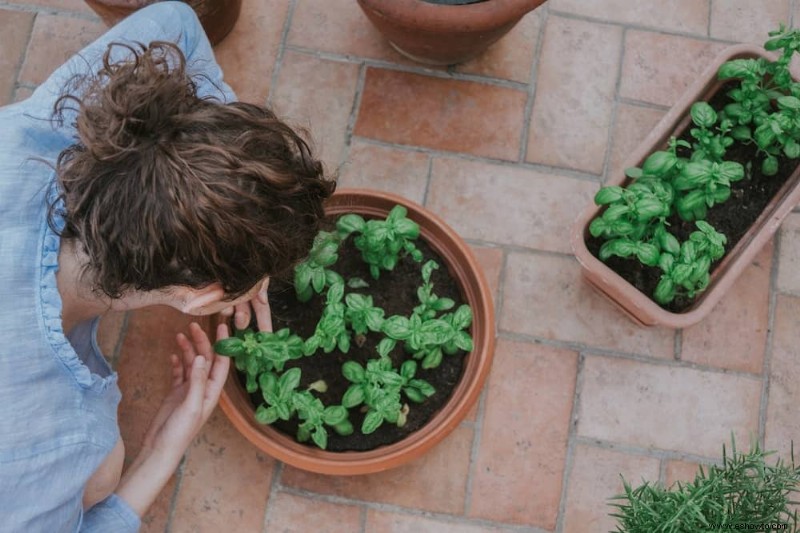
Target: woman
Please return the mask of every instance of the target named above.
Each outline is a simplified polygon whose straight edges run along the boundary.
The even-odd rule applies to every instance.
[[[285,273],[308,252],[323,213],[321,204],[334,188],[302,139],[265,108],[235,102],[193,11],[181,2],[163,2],[138,11],[56,71],[27,101],[0,109],[0,334],[5,341],[0,351],[0,514],[3,531],[137,531],[141,518],[174,471],[186,449],[217,403],[230,361],[212,354],[211,342],[197,324],[176,338],[182,356],[172,356],[172,389],[149,429],[140,454],[120,479],[124,450],[115,416],[120,396],[115,374],[98,351],[94,337],[98,316],[108,310],[126,310],[165,304],[190,314],[234,313],[236,326],[246,327],[254,310],[260,330],[271,328],[265,289],[270,276]],[[215,334],[222,339],[229,334],[223,325]],[[129,354],[148,364],[148,354]],[[54,107],[59,121],[48,120]]]

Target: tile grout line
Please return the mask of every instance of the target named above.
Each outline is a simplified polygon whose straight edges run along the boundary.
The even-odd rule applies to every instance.
[[[674,337],[673,342],[674,343],[673,350],[673,354],[675,361],[682,361],[683,335],[682,337],[683,331],[682,329],[676,329],[674,333]]]
[[[540,27],[535,44],[535,53],[531,63],[531,71],[527,86],[527,98],[523,116],[523,126],[520,142],[518,162],[526,162],[532,118],[532,113],[535,101],[539,68],[547,23],[549,16],[549,5],[545,4],[543,13],[541,16]]]
[[[360,56],[323,51],[298,45],[287,45],[286,48],[290,51],[312,56],[318,59],[343,63],[364,64],[368,67],[397,72],[401,72],[441,79],[470,82],[486,85],[490,85],[523,92],[527,90],[527,84],[523,82],[455,71],[433,69],[415,65],[406,65],[383,60]]]
[[[617,124],[620,100],[620,90],[622,79],[622,73],[625,57],[628,28],[623,26],[622,30],[620,51],[618,58],[618,71],[616,76],[610,121],[608,129],[604,158],[600,178],[600,183],[605,184],[608,180],[609,167],[612,151],[614,144],[614,132]]]
[[[583,171],[564,167],[551,166],[538,163],[520,162],[475,155],[463,152],[449,151],[413,145],[409,145],[384,141],[372,138],[355,135],[352,137],[363,143],[397,150],[428,154],[440,158],[455,159],[533,171],[555,174],[561,177],[566,177],[597,184],[601,176]]]
[[[423,194],[422,201],[422,206],[427,206],[428,199],[432,178],[432,174],[434,159],[433,155],[428,154],[428,160],[426,176],[425,187]]]
[[[353,101],[345,131],[344,145],[338,161],[338,169],[347,161],[352,143],[353,131],[358,117],[358,113],[360,108],[362,96],[365,84],[366,70],[366,65],[362,63],[359,67],[359,69]]]
[[[658,482],[662,487],[666,487],[666,471],[667,463],[668,459],[662,458],[659,461],[659,467]]]
[[[102,21],[94,12],[86,13],[78,11],[62,10],[47,6],[28,5],[0,0],[0,9],[4,9],[12,11],[25,12],[59,16],[69,18],[93,21]]]
[[[564,525],[566,518],[566,510],[569,481],[573,466],[577,434],[577,426],[580,416],[579,409],[583,383],[583,377],[585,361],[585,354],[579,352],[578,357],[575,382],[575,391],[573,395],[573,403],[570,414],[566,452],[564,462],[564,469],[562,473],[562,484],[559,501],[555,532],[559,533],[563,531]]]
[[[367,510],[373,510],[381,512],[405,515],[432,519],[447,523],[471,526],[483,526],[491,528],[501,528],[505,530],[529,533],[552,533],[540,528],[520,524],[499,522],[490,520],[470,518],[439,511],[429,511],[413,507],[405,507],[400,505],[363,500],[330,494],[319,493],[296,487],[282,486],[282,492],[312,500],[341,505],[362,506]]]
[[[495,300],[494,304],[495,310],[495,324],[494,331],[496,342],[500,337],[500,328],[501,316],[504,305],[504,294],[505,290],[508,266],[508,252],[506,249],[502,249],[502,256],[497,290],[495,295]]]
[[[125,311],[120,331],[111,356],[111,365],[114,370],[116,370],[119,363],[119,360],[124,342],[129,326],[131,311]]]
[[[710,38],[711,36],[711,28],[712,20],[713,4],[714,0],[708,0],[707,9],[707,20],[706,36]]]
[[[267,495],[267,501],[264,509],[264,513],[262,521],[262,531],[265,533],[269,533],[267,527],[273,506],[273,502],[280,491],[282,487],[280,481],[285,464],[277,459],[272,473],[273,477]]]
[[[293,17],[296,4],[296,0],[290,0],[283,27],[277,56],[270,79],[270,86],[266,101],[266,106],[270,108],[274,90],[277,84],[286,48],[288,47],[286,44]]]
[[[714,42],[724,44],[739,44],[739,42],[725,39],[711,37],[705,34],[699,33],[693,33],[668,30],[661,28],[650,27],[635,23],[623,22],[608,20],[561,11],[550,10],[552,14],[564,18],[605,25],[626,27],[631,30],[652,33],[672,37],[678,37],[689,38],[697,40]]]
[[[596,448],[620,452],[626,454],[666,460],[673,460],[698,463],[703,464],[717,464],[722,460],[718,457],[711,457],[672,450],[657,448],[648,448],[611,441],[593,437],[581,436],[576,435],[575,439],[578,444],[584,445]]]
[[[695,363],[664,358],[657,358],[640,354],[619,351],[603,348],[599,348],[577,342],[549,339],[532,335],[519,333],[501,329],[497,338],[521,342],[540,344],[573,351],[584,352],[588,355],[599,357],[628,360],[656,366],[663,366],[680,369],[686,369],[736,377],[761,382],[759,374],[753,374],[740,371],[719,368],[700,365]]]
[[[360,527],[360,533],[366,533],[367,529],[368,510],[365,506],[361,506],[360,509],[359,523]]]
[[[483,424],[487,392],[489,383],[487,379],[478,401],[476,417],[472,427],[473,431],[473,436],[471,446],[468,471],[466,482],[463,513],[465,517],[468,517],[471,508],[473,485],[473,480],[480,446]]]
[[[620,96],[619,98],[619,102],[626,105],[632,106],[665,112],[669,111],[672,106],[659,104],[642,100],[635,99],[630,97]]]
[[[168,510],[166,523],[164,529],[164,533],[171,533],[172,527],[172,522],[174,517],[179,493],[182,486],[184,471],[189,451],[187,451],[182,457],[178,467],[174,475],[176,476],[176,482],[171,496]]]
[[[790,28],[794,26],[794,17],[795,11],[797,4],[796,0],[789,0],[789,15],[788,24]]]
[[[18,88],[20,84],[20,76],[27,59],[36,23],[38,19],[39,11],[35,12],[31,21],[30,29],[26,38],[24,50],[19,59],[18,64],[14,70],[13,78],[14,82],[11,93],[11,97],[16,100]]]
[[[766,439],[767,412],[769,400],[770,382],[771,362],[773,349],[774,327],[778,295],[778,291],[776,290],[780,264],[781,240],[781,232],[775,232],[773,254],[770,274],[768,318],[764,358],[762,365],[762,387],[760,399],[758,427],[758,436],[760,444],[764,447]]]

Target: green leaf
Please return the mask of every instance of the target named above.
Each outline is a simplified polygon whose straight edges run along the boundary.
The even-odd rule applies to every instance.
[[[607,233],[610,233],[612,229],[612,223],[607,223],[603,218],[599,217],[593,220],[590,224],[589,229],[590,234],[594,237],[599,237]]]
[[[347,331],[342,331],[337,338],[337,346],[340,351],[344,353],[348,353],[351,345],[349,334]]]
[[[214,345],[213,350],[219,355],[231,357],[241,356],[245,354],[245,349],[242,340],[236,337],[227,338],[218,340]]]
[[[346,305],[350,308],[357,311],[362,311],[371,307],[372,303],[370,297],[360,294],[354,293],[350,293],[346,295],[345,300]]]
[[[257,422],[261,424],[268,425],[274,423],[278,418],[277,411],[275,407],[268,407],[261,405],[255,410],[255,418]]]
[[[349,381],[353,383],[363,383],[366,379],[365,375],[365,371],[363,367],[358,363],[354,361],[346,361],[342,366],[342,372],[344,377]]]
[[[414,388],[421,392],[424,396],[429,397],[436,393],[436,389],[426,381],[419,379],[414,379],[409,382],[409,386]]]
[[[280,402],[273,406],[275,407],[277,416],[282,420],[288,420],[292,417],[292,412],[290,406],[286,403]]]
[[[367,414],[362,423],[361,432],[365,435],[370,434],[377,430],[383,422],[383,416],[375,411],[371,411],[367,413]]]
[[[637,243],[636,255],[640,262],[649,266],[657,266],[660,255],[658,247],[649,243]]]
[[[672,301],[675,296],[675,286],[672,280],[666,276],[662,276],[660,281],[655,289],[654,296],[655,301],[661,304],[666,304]]]
[[[294,272],[294,285],[297,293],[305,291],[310,286],[312,274],[312,270],[307,261],[296,265]]]
[[[362,385],[358,384],[349,387],[342,398],[342,407],[349,408],[355,407],[363,403],[365,399],[365,393]]]
[[[730,182],[735,182],[744,178],[745,174],[744,166],[737,162],[729,161],[720,162],[718,173],[720,177]]]
[[[281,397],[287,395],[287,391],[292,391],[298,387],[301,379],[301,370],[298,368],[293,368],[286,371],[278,380],[278,387],[281,391]]]
[[[616,186],[608,186],[600,189],[594,197],[594,202],[598,205],[604,205],[613,203],[622,199],[624,190],[622,187]]]
[[[354,232],[362,232],[365,226],[365,221],[361,216],[354,214],[347,214],[340,217],[337,221],[336,226],[339,233],[346,236]]]
[[[403,389],[404,394],[408,397],[408,399],[416,403],[420,403],[424,402],[426,398],[420,391],[415,388],[411,387],[407,387]]]
[[[311,434],[311,438],[314,443],[321,449],[325,450],[327,446],[328,438],[327,432],[324,427],[317,426]]]
[[[352,424],[348,419],[342,422],[333,426],[336,433],[342,436],[346,436],[350,435],[354,432],[354,428]]]
[[[341,302],[344,295],[344,284],[336,283],[328,289],[327,297],[326,301],[328,305],[339,302]]]
[[[400,340],[406,340],[411,334],[409,319],[398,315],[395,315],[385,320],[382,327],[383,332],[393,339]]]
[[[473,341],[471,336],[465,332],[461,331],[455,333],[453,340],[458,348],[467,352],[471,352],[473,349]]]
[[[391,338],[386,337],[382,339],[378,344],[377,349],[378,354],[386,358],[395,347],[397,341]]]
[[[696,188],[708,181],[711,177],[711,165],[707,160],[700,162],[691,162],[686,164],[683,168],[680,175],[675,179],[673,184],[676,190],[687,190]]]
[[[411,360],[407,360],[400,366],[400,375],[404,378],[408,380],[412,379],[415,374],[417,369],[417,365],[415,361]]]
[[[656,217],[665,216],[668,212],[669,207],[664,204],[656,198],[642,198],[634,203],[634,208],[637,214],[637,220],[640,222],[645,222]]]
[[[369,287],[369,283],[361,278],[359,277],[352,277],[347,282],[347,286],[352,289],[356,289],[367,288]]]
[[[785,109],[789,110],[796,111],[800,110],[800,99],[793,96],[782,96],[777,99],[778,108]]]
[[[599,254],[600,259],[604,261],[613,256],[617,256],[625,258],[633,255],[636,251],[636,244],[632,241],[628,239],[614,239],[605,242],[601,247]]]
[[[377,332],[381,331],[384,319],[384,313],[383,309],[377,308],[371,308],[366,311],[365,317],[365,321],[368,328],[372,331]]]
[[[751,72],[753,60],[749,59],[735,59],[725,63],[718,69],[718,78],[722,80],[733,78],[743,78],[748,77]]]
[[[602,215],[603,219],[609,222],[613,222],[619,219],[630,211],[630,209],[627,205],[613,204],[606,209]]]
[[[437,368],[441,363],[443,355],[441,349],[436,348],[426,354],[422,361],[422,367],[425,369],[430,369]]]
[[[670,173],[677,163],[678,159],[676,155],[670,152],[662,151],[656,151],[647,158],[642,166],[642,169],[645,174],[660,177],[665,177]]]
[[[425,283],[429,283],[433,271],[439,268],[439,264],[433,260],[429,260],[422,266],[421,272],[422,278]]]
[[[336,406],[330,406],[326,407],[323,413],[323,420],[326,425],[333,426],[337,425],[344,421],[348,418],[348,412],[346,408],[340,405]]]
[[[784,146],[783,149],[784,153],[788,158],[793,159],[797,159],[800,155],[800,144],[793,140],[789,140]]]
[[[636,179],[642,177],[643,173],[642,169],[641,169],[637,167],[630,167],[625,169],[625,175],[631,178]]]
[[[439,298],[431,304],[432,308],[437,311],[445,311],[451,309],[456,304],[453,300],[449,298],[443,297],[444,298]]]
[[[665,229],[659,237],[659,245],[663,251],[665,251],[670,254],[677,255],[680,251],[680,244],[677,238]]]
[[[324,269],[320,268],[317,268],[313,270],[311,277],[311,283],[313,290],[317,293],[321,293],[325,286],[325,278]]]
[[[384,256],[381,262],[381,266],[384,270],[391,271],[394,269],[397,263],[398,259],[397,255],[388,255]]]
[[[390,211],[386,218],[386,222],[393,222],[399,220],[407,216],[407,210],[404,206],[400,205],[395,205]]]
[[[313,295],[313,288],[309,285],[302,290],[296,291],[298,301],[303,302],[307,302],[311,299]]]
[[[471,325],[473,317],[472,311],[470,306],[466,304],[462,304],[454,313],[451,323],[456,330],[464,329]]]
[[[306,340],[303,345],[303,355],[308,356],[313,355],[318,349],[320,344],[320,340],[317,335],[313,335]]]
[[[394,225],[397,234],[407,239],[415,239],[419,236],[420,232],[420,228],[418,224],[409,219],[403,219],[397,221]]]
[[[771,156],[767,156],[762,163],[762,173],[766,176],[772,176],[777,174],[779,166],[777,158]]]
[[[690,113],[693,121],[696,125],[707,129],[712,127],[717,122],[717,115],[713,108],[707,102],[697,102],[692,105]]]

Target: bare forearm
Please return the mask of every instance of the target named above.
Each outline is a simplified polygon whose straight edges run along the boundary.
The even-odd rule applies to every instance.
[[[121,480],[116,491],[117,496],[123,499],[140,517],[144,515],[172,476],[178,465],[181,457],[165,457],[164,454],[152,453],[148,451],[143,451],[130,467]]]

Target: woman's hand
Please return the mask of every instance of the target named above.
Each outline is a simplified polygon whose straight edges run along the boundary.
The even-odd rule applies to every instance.
[[[198,324],[192,323],[190,327],[191,340],[181,333],[176,338],[183,355],[172,355],[172,387],[162,404],[145,436],[142,450],[121,481],[116,494],[122,498],[141,516],[145,513],[177,467],[184,453],[212,412],[217,403],[228,373],[230,362],[229,358],[216,355],[206,334]],[[228,338],[227,325],[221,324],[217,330],[217,339]]]
[[[226,317],[233,316],[235,329],[244,329],[248,327],[253,313],[255,313],[258,329],[260,331],[272,331],[272,321],[268,298],[269,277],[262,284],[256,294],[248,301],[230,307],[222,311],[221,314]]]
[[[216,355],[206,334],[197,323],[191,323],[190,328],[191,340],[181,333],[177,335],[176,339],[182,353],[181,357],[173,353],[170,357],[172,370],[172,382],[171,389],[161,406],[144,438],[143,449],[151,452],[173,457],[177,463],[215,407],[228,374],[230,359]],[[218,326],[217,339],[228,338],[227,325]]]

